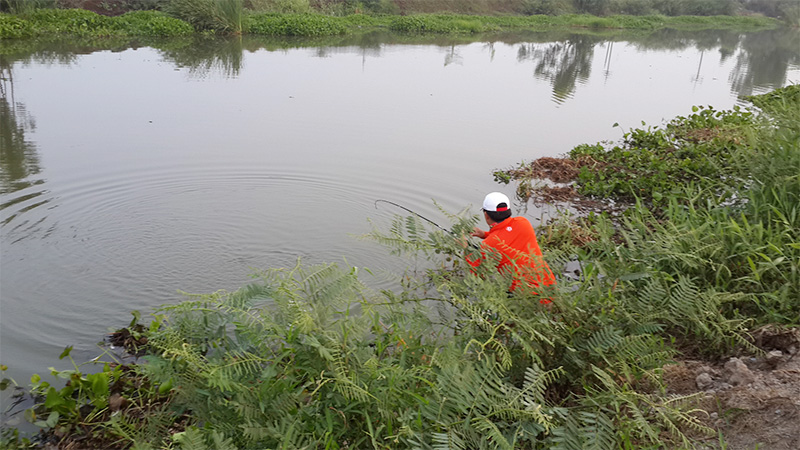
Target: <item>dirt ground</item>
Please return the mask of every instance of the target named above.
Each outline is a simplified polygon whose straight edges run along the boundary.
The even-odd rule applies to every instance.
[[[733,358],[715,363],[693,360],[685,360],[664,368],[664,377],[670,393],[681,394],[703,393],[700,408],[706,412],[700,414],[705,424],[721,433],[724,439],[714,436],[707,438],[708,449],[747,450],[800,450],[800,329],[779,330],[773,327],[766,327],[754,332],[755,343],[767,353],[762,355]]]

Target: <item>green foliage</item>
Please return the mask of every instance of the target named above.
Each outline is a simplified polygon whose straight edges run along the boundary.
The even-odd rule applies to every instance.
[[[258,0],[248,3],[243,0],[171,0],[163,5],[163,12],[189,24],[197,31],[208,33],[236,34],[247,33],[274,36],[330,36],[384,29],[407,34],[471,34],[517,30],[548,30],[558,28],[622,29],[657,29],[665,27],[683,29],[731,28],[736,29],[759,29],[775,27],[778,22],[762,17],[716,16],[712,17],[684,16],[678,17],[615,15],[604,17],[585,14],[542,15],[550,4],[532,4],[520,11],[538,15],[524,16],[505,15],[491,16],[461,15],[455,14],[369,15],[363,14],[362,6],[390,10],[376,3],[334,3],[349,9],[331,14],[310,14],[307,0]],[[0,39],[65,34],[81,37],[134,36],[170,36],[186,34],[187,26],[175,21],[170,21],[154,12],[135,16],[134,20],[103,16],[84,10],[46,10],[36,9],[17,16],[0,15]],[[254,10],[245,10],[246,3]],[[139,9],[131,3],[130,10]]]
[[[30,37],[34,35],[34,28],[30,22],[9,14],[0,13],[0,39],[13,39]]]
[[[199,31],[209,31],[233,34],[241,34],[246,27],[245,20],[244,4],[243,0],[172,0],[162,8],[167,14],[187,22]]]
[[[40,36],[67,35],[79,37],[95,37],[128,36],[159,37],[187,35],[195,31],[185,22],[166,16],[162,13],[154,11],[144,11],[130,12],[118,17],[107,17],[89,11],[77,9],[64,10],[58,9],[39,9],[21,16],[14,16],[0,13],[0,39],[20,38]]]
[[[401,16],[394,19],[389,26],[390,30],[402,33],[430,33],[441,34],[464,33],[475,33],[485,31],[484,25],[477,19],[471,19],[463,16],[447,15],[413,15],[409,16]]]
[[[177,36],[188,35],[194,32],[193,28],[186,22],[173,18],[167,16],[161,12],[151,11],[137,11],[133,12],[129,12],[115,19],[115,27],[127,35],[141,36],[160,37]]]
[[[57,0],[0,0],[0,12],[4,12],[14,14],[24,14],[29,13],[36,9],[55,8],[57,5]]]
[[[76,9],[63,10],[57,9],[39,9],[30,13],[25,16],[35,27],[37,34],[66,34],[78,36],[108,36],[114,34],[112,18],[100,15],[86,10]]]
[[[730,112],[695,106],[693,115],[674,119],[663,128],[637,129],[625,134],[622,144],[608,150],[602,145],[581,145],[572,150],[569,157],[582,165],[577,184],[586,193],[614,198],[646,199],[630,206],[612,227],[605,216],[593,216],[581,221],[560,220],[550,225],[542,244],[570,251],[577,246],[587,253],[581,259],[602,262],[606,275],[621,278],[630,273],[659,273],[685,284],[684,277],[697,287],[697,304],[714,315],[702,318],[699,310],[688,316],[672,312],[679,322],[665,321],[676,334],[695,341],[703,340],[706,350],[717,352],[735,342],[746,346],[743,333],[748,320],[794,324],[800,316],[800,306],[791,300],[800,297],[800,206],[800,87],[792,86],[750,99],[761,111],[749,111],[734,107]],[[494,174],[497,180],[525,173],[524,169]],[[657,295],[650,285],[648,298],[666,300],[665,291]],[[680,310],[688,314],[695,310],[688,306]],[[663,304],[659,308],[678,311]]]
[[[289,14],[285,15],[252,15],[247,33],[274,36],[325,36],[338,35],[346,33],[348,28],[347,20],[343,18],[334,17],[315,14]]]
[[[58,379],[67,380],[67,385],[60,389],[41,379],[39,375],[34,375],[31,380],[31,392],[43,401],[26,411],[26,418],[37,426],[44,428],[52,428],[58,425],[66,429],[70,429],[85,419],[91,420],[100,411],[108,407],[109,391],[109,385],[120,378],[121,372],[119,366],[112,367],[106,363],[101,372],[88,374],[82,373],[79,366],[75,363],[70,354],[73,347],[67,346],[58,359],[69,358],[73,366],[73,369],[59,371],[51,368],[51,374]],[[87,406],[91,408],[87,414],[83,411]]]
[[[624,134],[622,143],[606,150],[601,144],[591,145],[581,145],[573,149],[568,156],[574,160],[592,161],[582,166],[578,181],[579,191],[585,195],[604,197],[642,198],[661,204],[685,184],[691,184],[704,188],[719,185],[721,180],[738,174],[739,167],[731,163],[741,154],[753,151],[755,142],[751,139],[753,123],[753,113],[741,109],[737,106],[731,111],[717,111],[710,107],[693,107],[694,114],[674,119],[663,128],[653,127],[632,130]]]

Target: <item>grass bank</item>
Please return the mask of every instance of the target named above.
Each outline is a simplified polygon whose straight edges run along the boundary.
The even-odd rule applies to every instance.
[[[123,37],[127,36],[146,37],[167,37],[188,35],[195,32],[194,28],[186,22],[155,11],[135,11],[116,17],[103,16],[86,10],[76,9],[65,10],[53,9],[38,9],[19,15],[0,13],[0,39],[14,39],[44,36],[101,37]]]
[[[222,11],[210,10],[201,12],[178,9],[168,10],[171,14],[153,11],[136,11],[113,17],[101,15],[86,10],[36,9],[15,15],[0,13],[0,39],[7,39],[49,36],[103,37],[110,36],[179,36],[195,32],[276,36],[330,36],[363,33],[380,30],[403,34],[460,34],[465,35],[511,31],[547,31],[561,29],[627,30],[651,30],[669,28],[684,30],[717,29],[757,30],[778,27],[778,22],[771,18],[752,16],[682,16],[672,17],[656,15],[646,16],[621,15],[601,17],[590,15],[481,16],[449,14],[426,14],[402,16],[353,14],[341,17],[321,14],[277,14],[254,13],[243,10]]]
[[[800,88],[794,86],[752,99],[754,108],[718,111],[704,107],[661,128],[631,130],[617,149],[577,151],[565,159],[582,165],[589,157],[597,163],[587,176],[573,178],[576,187],[610,184],[593,195],[635,201],[617,218],[598,211],[580,219],[563,216],[540,231],[540,242],[555,273],[576,257],[582,264],[581,276],[541,293],[554,299],[550,307],[540,305],[536,295],[518,292],[508,297],[509,281],[488,264],[474,273],[462,263],[465,251],[459,239],[431,228],[414,217],[399,217],[390,229],[377,229],[366,238],[427,262],[428,270],[407,272],[392,291],[375,292],[361,281],[369,273],[354,267],[327,265],[269,270],[256,274],[256,282],[237,291],[188,296],[184,303],[164,306],[145,323],[138,315],[115,343],[145,354],[146,364],[126,365],[110,360],[91,375],[79,365],[53,374],[70,382],[64,387],[33,378],[18,395],[33,395],[37,403],[25,416],[45,430],[50,444],[143,449],[348,448],[491,449],[694,448],[710,436],[724,449],[723,432],[697,404],[704,394],[672,395],[663,368],[684,353],[711,361],[734,355],[760,355],[771,348],[754,338],[753,330],[764,323],[780,328],[798,324],[800,285]],[[454,234],[465,235],[479,219],[467,211],[450,215]],[[13,430],[3,432],[4,445],[13,448],[41,445],[21,438]],[[657,174],[684,163],[683,176],[661,181]],[[652,189],[638,187],[636,178],[654,178]],[[638,176],[613,178],[622,169]],[[13,389],[17,382],[3,379],[3,388]],[[615,189],[623,181],[632,188]],[[70,359],[70,347],[60,357]]]

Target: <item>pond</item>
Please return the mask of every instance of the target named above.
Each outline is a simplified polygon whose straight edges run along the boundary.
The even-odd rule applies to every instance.
[[[495,184],[491,171],[543,156],[558,156],[578,144],[619,139],[625,130],[691,113],[691,105],[712,105],[720,110],[744,103],[741,97],[800,82],[800,32],[785,30],[750,33],[726,31],[683,32],[665,31],[649,34],[533,34],[452,38],[403,38],[379,33],[330,41],[201,38],[146,42],[3,42],[0,61],[3,76],[0,103],[0,217],[2,256],[0,263],[0,360],[21,384],[50,366],[66,367],[56,359],[65,345],[74,345],[76,360],[93,358],[108,328],[126,326],[132,309],[147,314],[161,304],[180,301],[180,291],[202,293],[244,286],[255,270],[305,263],[340,262],[371,269],[364,281],[377,288],[390,288],[404,265],[377,244],[356,238],[370,230],[370,219],[381,225],[401,210],[375,200],[391,200],[445,225],[447,221],[434,202],[450,213],[471,206],[475,213],[486,192],[499,189],[512,196],[514,187]],[[530,205],[525,213],[537,226],[553,211]]]

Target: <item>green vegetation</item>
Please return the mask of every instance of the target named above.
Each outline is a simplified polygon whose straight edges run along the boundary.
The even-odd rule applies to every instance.
[[[706,108],[695,106],[692,115],[675,119],[663,128],[634,129],[624,134],[622,144],[608,150],[599,144],[578,146],[569,153],[571,159],[583,162],[579,174],[579,192],[585,195],[603,197],[644,197],[658,202],[664,199],[666,193],[678,193],[688,184],[695,184],[700,189],[708,189],[720,184],[723,179],[737,175],[743,169],[734,165],[731,157],[743,147],[751,147],[756,144],[748,133],[754,119],[753,114],[736,107],[731,111],[717,111],[710,107]]]
[[[185,22],[167,16],[163,13],[154,11],[142,11],[130,12],[117,17],[107,17],[89,11],[76,9],[67,10],[51,9],[38,9],[31,12],[18,16],[0,13],[0,38],[19,38],[43,36],[109,37],[114,36],[174,36],[187,35],[194,32],[193,28]]]
[[[347,33],[350,21],[346,18],[312,14],[289,14],[285,15],[260,15],[251,17],[248,29],[248,33],[270,36],[326,36],[339,35]]]
[[[756,322],[796,323],[800,314],[800,282],[798,267],[800,256],[800,131],[800,86],[795,85],[750,99],[760,111],[747,111],[737,107],[730,111],[717,111],[712,108],[693,107],[694,114],[674,119],[663,128],[638,129],[625,133],[622,143],[608,150],[601,144],[577,146],[557,165],[571,169],[575,189],[583,195],[638,203],[615,220],[622,225],[610,238],[628,244],[614,249],[616,258],[588,254],[587,259],[599,258],[627,267],[638,266],[634,261],[648,262],[648,268],[703,281],[710,289],[740,297],[720,309],[728,317],[740,316]],[[530,187],[534,178],[545,178],[535,164],[523,164],[516,168],[494,173],[499,181],[519,180],[524,195],[546,195],[550,188],[545,185]],[[573,241],[572,233],[583,243],[601,239],[599,224],[563,222],[554,224],[558,245]]]
[[[192,25],[197,31],[218,31],[224,33],[241,34],[243,30],[244,14],[243,0],[172,0],[164,6],[164,11],[172,16],[185,21]]]
[[[46,36],[53,34],[77,36],[172,36],[186,34],[189,29],[198,32],[239,35],[243,33],[272,36],[328,36],[384,30],[407,34],[470,34],[519,30],[543,31],[561,28],[620,29],[649,30],[666,28],[683,29],[763,29],[777,26],[777,21],[761,15],[734,15],[742,7],[733,7],[734,0],[694,0],[690,2],[667,2],[699,6],[694,9],[668,9],[659,1],[639,0],[616,1],[598,0],[577,0],[570,2],[559,0],[487,0],[483,2],[415,1],[392,2],[388,0],[342,1],[274,0],[110,0],[98,3],[75,0],[40,0],[32,1],[0,0],[0,39]],[[797,25],[800,18],[800,8],[789,5],[768,11],[790,25]],[[135,19],[119,20],[135,12]],[[82,6],[93,7],[93,11],[78,8]],[[648,5],[637,8],[635,4]]]
[[[56,35],[68,35],[81,37],[130,36],[169,36],[184,35],[194,31],[275,36],[328,36],[361,33],[383,29],[405,34],[474,34],[478,33],[527,30],[538,31],[575,28],[649,30],[664,28],[687,29],[762,29],[774,27],[776,22],[763,17],[707,17],[617,16],[600,17],[588,15],[538,16],[508,16],[504,17],[437,14],[402,16],[370,16],[358,14],[341,17],[317,14],[248,14],[241,8],[242,2],[215,2],[211,0],[175,0],[165,9],[166,13],[151,11],[136,11],[113,17],[104,16],[85,10],[40,9],[20,15],[0,14],[0,35],[2,39]]]
[[[565,215],[540,231],[540,242],[555,273],[576,255],[582,266],[581,280],[562,279],[557,287],[540,294],[553,298],[552,306],[542,306],[532,293],[507,294],[509,281],[488,264],[473,271],[463,263],[463,242],[412,217],[398,217],[388,230],[375,229],[368,237],[394,251],[426,262],[424,270],[409,271],[395,290],[376,292],[361,282],[364,270],[333,265],[270,270],[256,275],[256,282],[238,291],[189,296],[185,302],[160,308],[145,329],[136,314],[128,329],[126,343],[146,344],[146,365],[105,364],[100,372],[86,376],[78,368],[54,374],[71,382],[61,390],[34,377],[31,388],[39,403],[26,414],[47,431],[51,442],[135,449],[344,448],[494,449],[693,448],[697,437],[718,435],[692,397],[668,396],[661,369],[682,351],[714,359],[741,352],[760,352],[747,332],[761,323],[797,325],[800,309],[800,87],[794,86],[751,99],[758,110],[698,108],[693,115],[675,119],[664,129],[633,130],[606,156],[595,146],[581,146],[570,157],[598,159],[595,171],[608,177],[621,170],[653,170],[654,186],[642,198],[664,197],[650,209],[641,200],[615,219],[598,212],[575,221]],[[693,183],[675,174],[671,182],[657,177],[659,171],[682,165],[685,157],[661,165],[653,160],[689,151]],[[455,236],[466,234],[479,219],[466,211],[450,215]],[[6,446],[24,447],[28,443],[12,432],[3,434]],[[639,191],[632,188],[602,190],[610,197]]]

